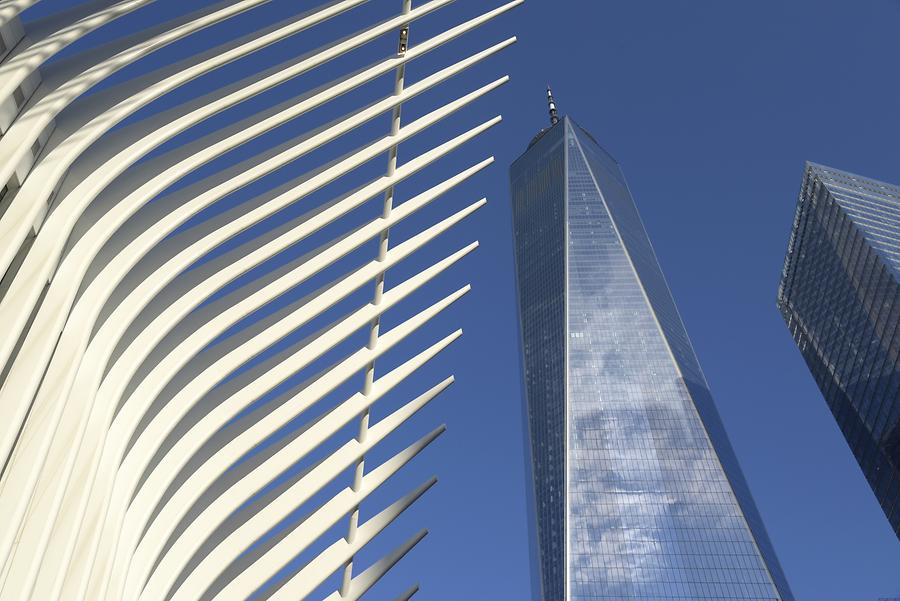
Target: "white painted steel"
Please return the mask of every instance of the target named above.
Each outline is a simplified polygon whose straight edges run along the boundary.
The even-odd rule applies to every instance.
[[[118,186],[112,191],[112,201],[101,206],[113,205],[105,215],[91,216],[91,227],[71,249],[60,278],[54,278],[32,327],[33,334],[27,337],[19,354],[27,353],[31,360],[14,366],[5,388],[0,393],[0,423],[7,423],[7,438],[15,436],[17,417],[24,414],[25,409],[18,406],[37,388],[43,371],[40,367],[49,356],[78,288],[78,282],[89,268],[97,252],[134,212],[184,173],[183,163],[201,164],[206,156],[214,156],[222,151],[220,146],[233,147],[235,143],[214,145],[209,136],[177,153],[182,160],[141,186],[132,178],[117,182]],[[163,207],[156,206],[152,208],[162,223],[147,230],[156,243],[186,220],[225,195],[259,178],[368,120],[401,101],[415,96],[499,49],[501,44],[420,82],[400,98],[389,97],[354,115],[349,115],[313,136],[302,136],[282,146],[282,152],[266,157],[264,161],[246,162],[237,169],[228,170],[238,175],[207,189],[195,184],[189,191],[193,198],[182,192]],[[28,319],[27,303],[15,304],[12,299],[35,298],[41,294],[43,274],[30,271],[27,264],[21,268],[17,281],[23,284],[7,297],[9,302],[0,303],[0,317],[9,324],[21,323]],[[304,112],[309,103],[291,101],[282,113],[288,113],[289,117]],[[252,128],[249,134],[244,130],[230,137],[245,141],[263,128]],[[153,173],[159,162],[148,165],[143,172]],[[341,94],[341,88],[330,88],[330,94]],[[277,124],[282,122],[280,113],[277,119],[266,120]],[[117,261],[123,253],[108,259]],[[49,270],[48,263],[42,263],[44,271]],[[142,256],[131,254],[135,261]]]
[[[125,387],[165,334],[171,331],[203,300],[272,254],[272,248],[282,250],[327,223],[326,218],[335,218],[332,211],[319,215],[245,257],[222,268],[206,281],[193,287],[190,294],[179,295],[176,301],[161,314],[144,325],[139,335],[115,361],[109,369],[109,376],[102,384],[99,380],[108,359],[98,357],[82,363],[69,397],[74,399],[110,398],[103,413],[91,413],[94,427],[89,423],[85,443],[94,446],[98,453],[107,435],[111,416]],[[245,301],[227,307],[223,325],[210,331],[195,347],[198,351],[245,315],[282,294],[303,280],[306,274],[301,270],[296,270],[262,289]],[[101,327],[85,355],[93,358],[92,346],[100,348],[101,357],[110,357],[120,336],[113,332],[132,321],[116,314],[129,314],[137,306],[144,306],[147,301],[132,303],[126,299]],[[293,200],[323,185],[342,172],[342,163],[363,160],[368,153],[379,154],[380,144],[376,143],[305,180],[302,184],[276,200],[281,200],[286,196]],[[309,261],[311,275],[378,233],[375,227],[371,233],[361,230],[342,240],[340,245],[329,245]],[[407,136],[417,132],[451,109],[460,107],[465,103],[451,103],[447,108],[436,111],[437,115],[427,115],[417,124],[411,124]],[[90,486],[97,469],[93,467],[74,480],[75,486],[84,489]],[[151,278],[144,281],[131,295],[145,299],[148,289],[153,289],[155,281]],[[207,313],[214,311],[209,306],[205,312],[194,313],[190,318],[197,325],[205,322]],[[106,463],[111,466],[120,452],[108,448]],[[130,436],[130,428],[117,445],[125,444]],[[100,458],[90,460],[89,465],[97,466]],[[73,524],[79,524],[83,520],[79,513]],[[180,356],[185,361],[194,355],[189,354]],[[241,225],[238,221],[227,226],[234,227]],[[77,504],[71,503],[67,507],[74,510]],[[181,330],[193,329],[182,324]],[[91,504],[99,511],[101,506]]]
[[[515,43],[512,37],[413,82],[405,82],[405,65],[519,5],[514,0],[332,81],[148,159],[156,149],[209,118],[388,34],[396,34],[454,0],[428,0],[419,6],[400,0],[400,13],[329,44],[132,123],[119,125],[138,110],[195,79],[364,4],[368,0],[331,0],[262,29],[95,92],[109,77],[146,55],[272,0],[224,0],[50,63],[66,46],[136,10],[153,22],[154,0],[94,0],[30,23],[27,10],[35,0],[0,0],[0,34],[14,42],[0,58],[0,176],[9,189],[0,218],[0,321],[5,325],[0,341],[0,601],[243,598],[256,590],[342,518],[351,517],[348,535],[272,585],[273,598],[303,599],[343,567],[345,580],[328,599],[359,599],[425,536],[420,532],[359,574],[353,574],[353,556],[434,483],[427,483],[360,526],[359,503],[443,432],[441,427],[367,474],[364,455],[452,383],[451,377],[370,427],[370,407],[461,335],[456,331],[377,379],[373,363],[466,293],[468,285],[382,334],[380,317],[477,248],[472,243],[385,291],[383,274],[485,204],[480,200],[389,249],[388,230],[492,164],[486,159],[402,203],[395,202],[396,186],[499,123],[498,116],[399,164],[397,146],[506,83],[502,77],[400,126],[400,106]],[[283,125],[393,71],[394,93],[183,187],[167,191],[193,172]],[[389,133],[240,205],[195,222],[228,196],[318,150],[386,112],[393,115]],[[261,231],[259,226],[382,154],[388,155],[388,170],[376,179]],[[339,225],[378,195],[383,195],[381,216],[272,269],[259,269],[325,228]],[[269,492],[300,459],[335,437],[361,416],[359,435]],[[376,286],[373,300],[285,347],[286,335],[307,330],[370,282]],[[378,255],[309,292],[311,278],[346,261],[378,238]],[[334,405],[329,396],[356,374],[365,374],[363,390]],[[311,515],[274,537],[265,533],[308,502]],[[322,500],[320,492],[353,465],[357,474],[350,486]],[[286,384],[335,352],[343,358],[284,391]],[[252,316],[296,289],[306,294],[259,319]],[[272,438],[302,416],[309,422],[286,437]],[[354,334],[366,329],[370,341],[354,351]],[[260,538],[268,541],[241,556]]]
[[[40,0],[3,0],[0,4],[0,27],[7,24],[14,19],[23,11],[37,3]]]
[[[0,99],[5,99],[11,96],[16,89],[45,62],[68,46],[94,30],[116,19],[155,1],[156,0],[124,0],[112,5],[107,0],[100,0],[85,6],[79,6],[61,15],[52,17],[30,24],[27,37],[14,47],[0,66]]]
[[[13,197],[11,204],[0,220],[0,270],[4,272],[18,246],[24,239],[30,228],[44,230],[41,223],[48,201],[74,161],[111,128],[154,100],[194,79],[268,46],[369,0],[344,0],[327,8],[224,44],[189,59],[99,93],[73,105],[76,99],[109,76],[150,52],[272,0],[227,0],[221,8],[187,22],[126,50],[70,79],[55,83],[48,72],[42,85],[9,130],[0,140],[0,181],[9,180],[13,170],[19,169],[26,153],[53,119],[59,116],[59,121],[34,168],[34,177],[29,177]],[[192,110],[179,118],[169,117],[165,127],[149,130],[139,140],[138,158],[162,142],[196,123],[264,90],[270,82],[264,80],[253,87],[241,82],[241,89],[224,88],[229,94],[214,102],[211,98],[216,92],[185,105]],[[89,170],[92,176],[103,176],[111,169],[121,172],[129,163],[122,164],[123,156],[118,152],[104,170],[99,164]],[[54,211],[63,222],[71,221],[81,213],[74,211]],[[322,62],[342,53],[336,48],[323,54]],[[431,0],[439,6],[426,5],[432,10],[453,0]],[[87,155],[86,160],[94,164],[103,153]],[[66,73],[56,79],[70,76]]]
[[[427,535],[427,531],[423,530],[389,555],[383,558],[352,579],[343,596],[340,591],[336,591],[327,597],[324,601],[356,600],[360,598],[416,545]],[[407,592],[406,600],[411,597],[412,593]]]
[[[23,186],[14,193],[11,205],[0,220],[0,271],[5,271],[10,259],[31,226],[37,229],[47,201],[71,162],[71,146],[93,142],[90,135],[95,128],[84,115],[96,114],[94,125],[105,122],[110,127],[130,112],[118,116],[114,106],[104,107],[100,96],[71,106],[77,98],[113,74],[147,54],[271,0],[241,0],[237,2],[226,1],[194,13],[193,18],[176,20],[171,27],[104,60],[96,61],[103,53],[103,48],[63,62],[44,72],[43,81],[10,128],[0,139],[0,181]],[[195,65],[171,65],[169,76],[153,86],[135,90],[125,99],[135,110],[173,88],[237,58],[249,48],[231,43],[221,47],[223,62],[213,55]],[[46,141],[36,171],[40,172],[40,177],[27,177],[34,162],[32,148],[67,108],[69,113]],[[118,90],[114,89],[101,94],[113,97]],[[21,207],[35,201],[37,206]],[[126,81],[119,89],[130,87]]]
[[[289,599],[303,599],[324,580],[325,574],[347,561],[360,549],[369,542],[434,484],[437,480],[433,479],[381,512],[358,528],[357,536],[352,543],[343,538],[335,543],[296,574],[270,598],[278,601],[285,601]],[[370,487],[377,486],[376,476],[390,464],[385,464],[365,476],[356,497],[363,496],[369,492]],[[405,452],[418,452],[415,446]],[[290,539],[284,539],[289,543],[295,543]],[[353,492],[348,487],[344,492]],[[428,443],[418,443],[421,447]],[[290,534],[298,534],[299,529]],[[228,597],[221,596],[222,601]]]
[[[33,454],[28,452],[34,450],[34,443],[30,446],[24,446],[20,445],[14,462],[12,466],[20,465],[24,471],[28,473],[33,478],[37,469],[39,469],[46,452],[47,446],[52,438],[54,433],[50,428],[51,423],[47,411],[43,409],[44,405],[40,402],[47,397],[39,395],[36,406],[41,408],[39,422],[35,417],[31,420],[30,424],[26,424],[26,432],[31,424],[35,424],[34,428],[39,428],[45,433],[44,438],[44,445],[39,447]],[[298,143],[287,152],[282,154],[287,154],[290,159],[303,154],[309,148],[318,142],[317,137],[325,137],[324,134],[331,134],[330,129],[325,129],[320,136],[314,136],[312,140],[306,140],[302,143]],[[238,219],[234,220],[227,226],[220,228],[215,231],[216,239],[220,241],[227,239],[228,234],[239,226],[244,225],[249,221],[248,216],[253,216],[258,221],[261,217],[254,215],[245,215],[243,219]],[[18,370],[8,378],[6,387],[4,389],[10,397],[15,391],[21,393],[22,390],[27,390],[27,384],[22,383],[21,379],[17,379]],[[70,300],[74,293],[73,287],[69,278],[59,278],[69,285],[64,288],[51,285],[51,290],[60,290],[63,294],[67,294]],[[21,479],[30,477],[23,475],[18,481],[14,478],[6,481],[5,485],[11,486],[15,489],[20,489],[27,480]],[[68,377],[54,374],[53,382],[65,382],[71,379],[72,372],[70,369]],[[45,310],[54,306],[47,301],[53,298],[48,299],[45,295],[45,303],[38,315],[39,318],[49,311]],[[326,212],[318,217],[318,223],[323,223],[327,217],[333,218],[335,211]],[[351,127],[355,123],[354,118],[341,120],[338,127],[342,126]],[[183,209],[192,203],[204,206],[196,200],[204,200],[204,194],[180,206]],[[26,339],[26,344],[20,352],[20,356],[29,356],[25,354],[29,349],[28,342],[30,341]],[[7,515],[12,516],[10,521],[20,514],[8,507],[4,508],[10,511]],[[194,260],[202,256],[202,252],[196,252],[196,248],[193,255],[189,259]],[[82,253],[72,252],[68,257],[77,259],[82,256]],[[258,168],[252,175],[259,177],[266,172]],[[214,189],[212,196],[214,197],[222,195],[221,189]],[[62,407],[61,403],[56,403],[57,410],[55,414],[58,417]],[[30,368],[33,375],[33,366],[29,364],[22,366],[26,369]],[[188,211],[180,210],[174,214],[190,214]],[[79,319],[76,323],[80,323],[88,327],[91,322],[86,323]],[[250,173],[244,172],[244,179],[247,180]],[[4,507],[3,501],[3,497],[0,497],[0,507]],[[296,193],[290,198],[295,201],[298,197]],[[29,437],[28,441],[36,441],[37,438]],[[58,349],[55,357],[61,357],[60,353]],[[32,383],[35,387],[37,384],[32,376]],[[96,304],[92,303],[88,306],[96,308]],[[36,516],[43,522],[45,518]],[[190,264],[186,259],[183,263]],[[132,310],[136,306],[132,304],[131,306]],[[53,373],[53,367],[51,364],[51,373]],[[204,250],[207,250],[211,247],[207,246]],[[45,331],[42,327],[39,332]],[[15,399],[10,398],[10,403]],[[205,194],[208,198],[211,194]],[[37,324],[42,322],[36,320]],[[50,397],[51,401],[55,397]],[[59,311],[55,312],[58,316]],[[358,194],[357,199],[361,197]],[[282,197],[289,195],[282,195]]]
[[[409,589],[399,596],[395,601],[409,601],[419,590],[419,585],[414,585]]]

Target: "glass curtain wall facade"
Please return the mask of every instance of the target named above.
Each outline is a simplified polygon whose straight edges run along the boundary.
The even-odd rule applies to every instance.
[[[530,497],[533,563],[538,582],[534,597],[542,601],[724,599],[792,601],[792,597],[712,401],[711,396],[619,166],[576,122],[568,118],[539,135],[511,168],[511,180],[529,464],[534,485]]]
[[[813,376],[896,534],[900,537],[900,284],[900,188],[815,164],[807,165],[776,303]]]

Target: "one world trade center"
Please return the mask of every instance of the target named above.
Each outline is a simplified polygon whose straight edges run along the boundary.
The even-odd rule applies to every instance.
[[[552,126],[541,131],[510,169],[525,402],[525,414],[531,482],[529,513],[535,599],[542,601],[657,601],[714,599],[794,601],[721,422],[705,380],[619,166],[591,135],[568,117],[559,118],[548,89]]]

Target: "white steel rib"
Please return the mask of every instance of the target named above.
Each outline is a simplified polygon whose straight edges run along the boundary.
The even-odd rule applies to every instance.
[[[44,82],[0,141],[0,181],[9,179],[14,168],[19,175],[27,169],[21,164],[34,143],[53,119],[59,116],[59,121],[33,169],[34,173],[13,196],[11,204],[0,221],[0,272],[6,269],[16,249],[31,228],[44,230],[40,223],[47,208],[47,203],[74,160],[111,128],[147,104],[198,77],[266,47],[368,0],[344,0],[299,19],[276,25],[232,41],[180,62],[76,102],[77,98],[110,75],[152,51],[271,0],[225,1],[220,9],[191,20],[112,57],[63,83],[51,82],[52,74],[47,74]],[[201,120],[265,89],[263,84],[232,92],[214,103],[207,96],[187,105],[194,110],[178,119],[171,119],[165,128],[149,132],[143,140],[150,148]],[[105,175],[104,169],[98,164],[89,172],[94,176]],[[112,168],[124,168],[113,157]],[[61,211],[71,219],[80,214]],[[443,5],[453,0],[432,0]],[[69,73],[63,73],[54,79],[69,77]],[[42,94],[45,85],[51,89]],[[89,154],[87,160],[98,158]]]
[[[419,585],[414,585],[398,597],[395,601],[409,601],[419,590]],[[333,601],[334,596],[329,597],[327,601]],[[338,599],[341,597],[337,597]]]
[[[367,470],[365,455],[453,383],[451,376],[370,426],[368,410],[462,335],[460,330],[426,346],[383,375],[375,376],[375,363],[469,291],[466,285],[381,334],[380,319],[399,304],[410,306],[478,246],[468,243],[387,289],[384,274],[476,211],[485,200],[455,210],[436,223],[420,223],[418,212],[492,164],[488,157],[400,202],[397,186],[477,138],[501,120],[495,116],[399,163],[398,146],[470,106],[508,81],[504,76],[465,94],[450,92],[452,78],[510,47],[516,38],[505,39],[408,83],[406,64],[460,37],[523,3],[517,0],[489,9],[424,41],[408,45],[410,26],[454,0],[397,0],[400,12],[325,45],[158,111],[154,103],[213,70],[227,78],[234,61],[257,60],[261,50],[335,20],[369,0],[329,0],[314,8],[285,8],[288,18],[135,76],[142,57],[231,19],[240,30],[242,15],[272,0],[219,0],[167,21],[157,18],[155,0],[93,0],[29,22],[31,0],[0,0],[0,240],[0,463],[0,600],[241,599],[263,589],[272,598],[360,599],[423,538],[424,532],[388,543],[377,562],[354,574],[354,556],[431,486],[433,479],[361,524],[359,504],[443,432],[440,427],[376,468]],[[330,77],[331,81],[198,136],[193,128],[317,68],[367,54],[356,51],[386,36],[400,37],[398,52]],[[337,98],[349,95],[356,108],[268,148],[263,136],[328,109]],[[434,89],[447,99],[409,123],[400,125],[401,105]],[[382,176],[348,186],[349,174],[386,155],[389,166]],[[359,131],[391,113],[391,130],[360,146]],[[388,96],[357,102],[379,78],[393,74],[395,83]],[[417,233],[389,248],[388,231],[403,220],[413,222]],[[143,30],[116,36],[117,20],[132,13],[147,21]],[[322,537],[344,518],[351,520],[347,536],[329,545]],[[273,188],[267,179],[301,163],[304,171]],[[250,186],[270,188],[233,207],[228,199]],[[335,400],[342,386],[357,376],[365,381],[360,392]],[[330,158],[335,142],[353,137],[355,149]],[[252,143],[263,149],[237,161],[232,153]],[[320,589],[338,571],[344,579],[334,592]],[[378,217],[358,218],[380,195]],[[297,567],[293,558],[313,548],[322,550]],[[376,294],[369,302],[353,301],[372,283]],[[359,418],[358,436],[340,440]],[[113,41],[90,45],[97,30]],[[323,190],[350,188],[321,201]],[[377,240],[376,256],[359,258]],[[348,469],[357,473],[352,482],[339,482]],[[419,589],[417,584],[399,597],[408,600]],[[76,43],[65,59],[55,56]]]
[[[80,96],[118,71],[146,55],[208,27],[265,3],[271,0],[242,0],[236,3],[228,0],[167,24],[145,40],[139,34],[121,42],[127,48],[119,53],[116,42],[56,64],[43,73],[42,82],[0,141],[0,181],[17,184],[26,178],[35,159],[33,147],[60,116],[60,127],[54,129],[41,154],[42,159],[37,166],[45,164],[41,171],[56,175],[39,188],[32,185],[17,192],[15,198],[25,195],[22,200],[15,201],[0,222],[0,242],[4,243],[3,258],[18,239],[14,234],[22,228],[13,220],[18,214],[9,212],[24,201],[24,197],[42,197],[45,202],[68,165],[60,165],[58,160],[49,160],[51,152],[62,146],[63,150],[53,155],[65,154],[66,146],[90,137],[91,129],[82,130],[84,117],[99,112],[98,119],[115,121],[115,105],[106,107],[99,98],[89,101],[75,102]],[[220,63],[208,52],[197,56],[206,60],[187,59],[160,71],[164,77],[153,86],[146,85],[156,74],[133,80],[101,93],[105,97],[125,96],[136,108],[153,100],[170,89],[228,61]],[[241,55],[242,45],[230,42],[217,49],[233,60]],[[131,82],[145,84],[145,89],[138,88],[127,94]],[[66,109],[69,115],[60,115]],[[3,268],[8,265],[4,257]],[[111,56],[104,56],[109,49]]]
[[[13,95],[14,91],[22,85],[29,76],[33,76],[42,64],[71,44],[77,41],[92,31],[116,19],[155,1],[156,0],[124,0],[111,6],[109,0],[99,0],[86,5],[80,5],[62,14],[56,15],[31,23],[28,29],[28,36],[15,46],[0,66],[0,99],[5,99]],[[5,132],[11,123],[0,123],[0,130]]]
[[[235,232],[271,213],[275,209],[283,206],[287,201],[294,202],[301,196],[292,189],[278,196],[255,212],[246,213],[240,218],[232,220],[226,225],[213,231],[207,236],[201,239],[182,253],[181,260],[182,269],[203,255],[203,251],[214,248],[215,243],[220,243]],[[23,390],[28,384],[17,378],[19,372],[15,372],[8,378],[7,385],[4,390],[10,392]],[[328,218],[333,218],[340,212],[333,210],[338,207],[332,207],[332,211],[327,211],[317,216],[316,220],[311,220],[311,224],[317,223],[321,224],[326,223]],[[344,199],[342,207],[351,206],[354,199],[358,205],[360,200],[365,198],[364,194],[357,193],[354,198]],[[42,454],[38,449],[38,455],[29,455],[29,463],[40,462]],[[40,427],[44,428],[48,427],[46,412],[42,409],[41,413],[42,417]],[[303,151],[305,145],[299,144],[291,148],[290,153],[295,154]],[[83,328],[90,325],[90,321],[80,319],[73,322]],[[69,377],[54,374],[56,381],[63,382],[69,381]],[[128,308],[133,310],[142,307],[144,303],[129,303]],[[96,308],[97,299],[93,299],[89,305],[81,305],[89,309]],[[42,408],[45,397],[39,394],[37,403]],[[26,339],[26,344],[20,353],[31,350],[28,344],[30,340]],[[77,259],[82,255],[78,253],[70,253],[69,258]],[[54,300],[45,296],[45,306],[52,307],[47,300]],[[21,447],[17,450],[20,456],[25,452],[25,448]],[[129,323],[125,319],[119,318],[118,323]],[[70,285],[64,292],[73,293]],[[57,354],[59,358],[62,348],[58,347]],[[58,289],[51,284],[51,291]],[[0,497],[0,507],[3,507],[3,501]],[[461,142],[457,140],[453,145],[457,145]],[[212,240],[204,245],[203,241]],[[32,384],[36,384],[32,375]],[[72,273],[67,270],[64,274]],[[144,279],[145,284],[150,280]],[[9,398],[10,403],[15,399]],[[52,372],[55,365],[51,365]],[[39,312],[38,317],[43,317]],[[186,252],[192,249],[194,252]],[[73,373],[70,368],[69,374]],[[312,226],[308,224],[307,229]],[[469,135],[464,138],[472,137]],[[202,198],[201,194],[198,198]],[[190,203],[186,203],[183,207]],[[17,515],[13,513],[9,515]]]
[[[328,596],[325,601],[356,600],[360,598],[417,544],[427,535],[427,531],[423,530],[406,542],[400,547],[374,564],[357,576],[353,577],[344,595],[337,591]],[[413,595],[408,593],[407,600]]]
[[[134,211],[174,181],[184,172],[183,163],[201,163],[205,155],[217,152],[213,134],[176,153],[182,160],[140,186],[140,179],[125,178],[111,193],[112,202],[97,202],[98,212],[112,204],[107,214],[91,214],[89,230],[76,242],[67,259],[71,267],[65,266],[58,284],[52,284],[43,303],[46,307],[35,319],[38,327],[33,329],[43,337],[39,341],[33,336],[27,337],[20,353],[26,352],[33,360],[22,365],[10,381],[15,382],[14,390],[32,393],[39,380],[41,370],[62,325],[64,312],[71,306],[78,285],[72,286],[92,263],[95,253]],[[198,194],[191,202],[183,201],[162,219],[167,225],[153,229],[159,239],[180,224],[176,218],[183,221],[218,197],[258,178],[379,114],[404,99],[413,97],[470,64],[469,60],[425,80],[417,89],[411,89],[399,99],[389,97],[354,115],[350,115],[315,135],[291,142],[279,153],[240,171],[230,180],[202,193],[197,185],[191,190]],[[27,261],[20,270],[12,290],[20,291],[23,286],[30,286],[28,293],[9,295],[9,303],[0,303],[0,315],[8,323],[20,323],[29,317],[24,306],[13,304],[11,299],[39,295],[42,290],[43,274],[30,272]],[[14,436],[17,417],[25,412],[13,400],[5,399],[0,404],[1,423],[7,423],[7,438]],[[155,171],[159,162],[172,162],[171,158],[162,157],[162,161],[151,162],[141,173]],[[292,103],[285,113],[301,112],[308,103]],[[246,130],[230,137],[244,139]],[[15,288],[16,282],[23,282],[21,287]],[[488,54],[472,57],[479,60]],[[270,119],[278,124],[281,119]],[[44,262],[44,270],[50,269]],[[48,321],[55,317],[54,324]]]
[[[118,405],[118,399],[130,379],[163,336],[170,331],[193,309],[217,290],[267,257],[326,224],[328,218],[334,218],[334,211],[320,214],[237,261],[222,268],[206,281],[193,287],[190,294],[179,294],[176,301],[148,324],[109,369],[109,377],[100,385],[100,378],[110,356],[121,334],[115,334],[132,321],[127,316],[146,304],[147,290],[153,290],[160,277],[145,279],[130,296],[134,301],[127,298],[101,327],[85,354],[90,360],[82,363],[70,395],[71,402],[88,402],[96,394],[100,399],[111,398],[103,414],[108,416]],[[198,351],[240,318],[264,303],[269,302],[302,281],[304,270],[296,269],[240,303],[232,303],[219,320],[224,325],[208,328],[210,333],[194,346]],[[312,274],[377,234],[381,226],[377,221],[370,230],[360,230],[313,257],[306,263],[308,272]],[[346,160],[359,160],[357,152],[307,180],[295,188],[307,193],[316,186],[324,185]],[[88,426],[89,435],[84,444],[102,445],[110,417],[98,417],[104,425]],[[191,315],[192,323],[201,324],[217,305],[209,305],[206,310]],[[267,204],[286,204],[285,197],[293,201],[297,199],[298,191],[291,190]],[[49,421],[44,411],[33,420],[42,425]],[[85,487],[87,474],[74,481]],[[361,152],[377,152],[378,143],[366,149]],[[31,469],[32,463],[22,461],[23,471]],[[226,227],[238,227],[245,219],[231,223]],[[419,126],[427,126],[429,119],[427,115]],[[99,358],[93,347],[101,349]],[[20,445],[24,453],[30,447]],[[42,523],[49,516],[39,516]],[[37,440],[29,437],[26,442]],[[54,486],[60,482],[54,478]],[[193,329],[187,325],[183,330]]]
[[[40,0],[3,0],[0,4],[0,26],[5,26],[16,18],[21,12],[37,3]]]
[[[335,86],[304,100],[294,99],[271,111],[257,122],[253,117],[229,129],[225,136],[215,133],[177,152],[176,156],[161,160],[141,171],[145,173],[160,173],[142,185],[140,172],[132,178],[121,178],[113,192],[115,203],[117,190],[135,190],[123,200],[114,205],[112,218],[121,220],[175,180],[218,155],[322,103],[321,95],[332,97],[372,76],[367,73],[365,78],[356,78],[345,88]],[[37,299],[43,288],[42,284],[53,270],[73,225],[74,218],[59,208],[51,215],[31,249],[5,298],[0,304],[0,319],[17,331],[28,321],[32,299]],[[35,372],[39,373],[45,366],[50,352],[48,348],[59,329],[58,320],[56,325],[36,328],[51,342],[25,342],[31,358],[29,384],[19,382],[18,386],[27,386],[25,397],[35,387]],[[4,436],[0,441],[0,451],[8,449],[10,440],[18,429],[24,411],[19,404],[2,402],[0,406],[0,424],[6,424]],[[77,205],[70,208],[79,214],[90,200],[95,197],[104,178],[92,176],[63,197],[61,208],[70,197]],[[450,68],[423,82],[419,88],[405,97],[412,97],[443,79],[470,65],[473,61],[465,61],[457,68]],[[135,136],[146,147],[150,131],[159,131],[160,127],[141,127]],[[140,153],[133,143],[117,154],[133,162]],[[328,141],[330,137],[321,133],[304,145],[308,150]],[[0,349],[0,359],[10,352],[16,338],[9,335]],[[385,109],[375,105],[366,112],[369,119]],[[245,172],[262,177],[266,172],[255,169]],[[97,213],[111,203],[98,203]],[[479,60],[489,55],[490,51],[472,58]],[[390,97],[381,106],[394,103]],[[93,227],[92,231],[105,231],[100,227]],[[107,225],[106,231],[116,231]],[[427,51],[436,45],[428,44]],[[60,311],[54,310],[53,315],[59,315]]]

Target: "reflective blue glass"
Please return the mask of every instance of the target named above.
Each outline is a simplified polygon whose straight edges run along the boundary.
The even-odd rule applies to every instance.
[[[526,401],[525,408],[533,481],[532,504],[533,554],[540,581],[535,597],[544,601],[715,599],[793,600],[717,414],[704,379],[618,164],[593,138],[570,119],[566,118],[538,138],[510,168]]]
[[[512,183],[515,220],[515,253],[517,258],[520,320],[522,324],[522,358],[526,396],[526,430],[534,452],[526,463],[536,487],[529,497],[529,514],[533,527],[530,533],[533,548],[542,550],[532,554],[532,574],[537,581],[533,588],[543,591],[543,599],[563,599],[565,587],[565,458],[566,454],[565,413],[565,281],[564,226],[566,182],[563,127],[557,127],[547,133],[528,154],[517,161]],[[555,240],[556,244],[546,244],[546,240]]]
[[[900,536],[900,283],[900,188],[815,164],[807,165],[778,296],[778,305],[793,336],[827,402],[895,532]]]

